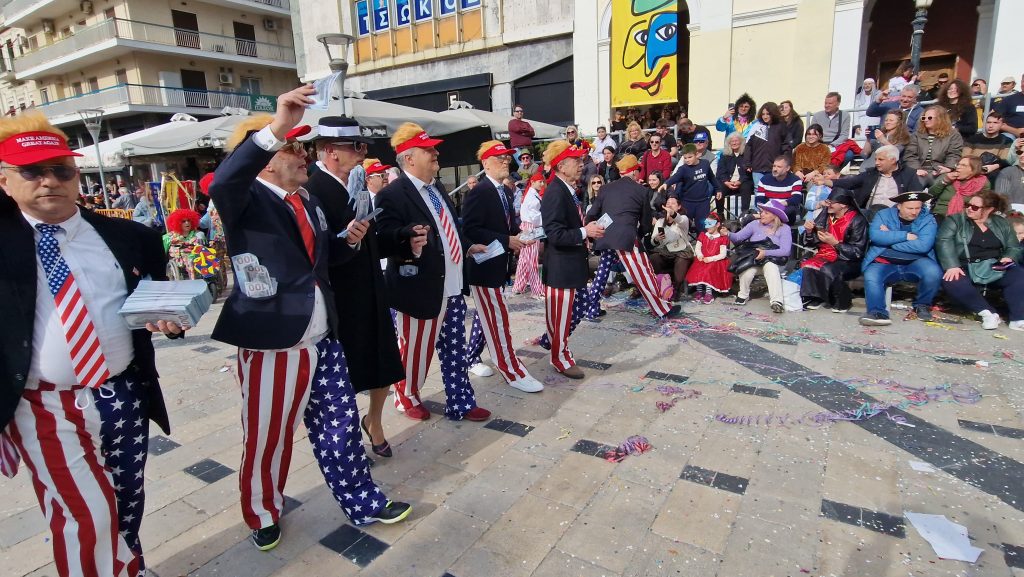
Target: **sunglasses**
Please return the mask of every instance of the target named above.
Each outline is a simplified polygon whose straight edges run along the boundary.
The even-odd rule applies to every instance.
[[[965,206],[965,209],[969,210],[980,211],[984,209],[985,208],[983,205],[969,204]]]
[[[4,166],[3,168],[17,171],[22,178],[27,181],[39,180],[47,173],[51,174],[58,180],[64,182],[70,181],[77,177],[78,173],[78,168],[74,166],[62,165],[28,165],[26,166]]]
[[[525,112],[521,109],[517,109],[513,111],[516,113],[521,113]]]
[[[599,180],[595,180],[590,183],[593,185],[603,185],[603,181]]]
[[[921,120],[927,120],[925,121],[932,120],[933,120],[937,117],[933,116],[925,116],[921,118],[923,119]]]
[[[578,133],[574,130],[569,130],[571,131],[567,131],[566,134],[576,134]]]

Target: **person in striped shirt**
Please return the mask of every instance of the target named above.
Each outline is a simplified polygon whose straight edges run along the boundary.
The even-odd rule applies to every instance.
[[[770,200],[780,200],[786,204],[786,212],[790,222],[795,222],[799,216],[803,197],[803,184],[799,177],[791,172],[791,162],[788,156],[780,155],[774,159],[771,174],[765,175],[758,184],[756,190],[756,204],[763,204]]]

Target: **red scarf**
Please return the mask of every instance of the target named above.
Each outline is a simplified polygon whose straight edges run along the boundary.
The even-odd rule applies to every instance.
[[[950,216],[964,211],[964,199],[974,195],[981,190],[988,181],[987,177],[980,174],[965,181],[958,180],[954,180],[952,184],[955,190],[953,197],[949,200],[946,215]]]
[[[816,255],[804,261],[801,267],[808,267],[818,269],[828,263],[834,262],[839,258],[834,246],[822,243]],[[841,218],[833,219],[830,215],[828,218],[828,230],[841,244],[845,237],[845,233],[854,217],[856,213],[852,208],[845,213]]]

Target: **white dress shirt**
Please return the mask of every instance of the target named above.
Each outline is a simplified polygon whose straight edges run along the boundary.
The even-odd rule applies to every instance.
[[[324,297],[319,286],[314,285],[314,308],[308,326],[299,342],[291,348],[284,350],[292,350],[316,344],[329,333],[329,326]],[[255,179],[266,186],[283,200],[289,193],[277,186],[260,178]],[[325,234],[319,228],[316,221],[311,218],[308,211],[304,211],[306,218],[315,234]],[[298,194],[308,201],[310,196],[305,189],[301,187],[291,194]],[[287,210],[292,211],[290,204]],[[274,271],[270,271],[272,277]]]
[[[558,174],[558,178],[568,187],[569,193],[572,198],[570,198],[576,206],[575,189],[575,185],[566,180],[559,175]],[[579,228],[584,242],[587,238],[587,233],[585,227]],[[582,211],[582,207],[580,207],[580,211]]]
[[[444,249],[445,273],[444,296],[449,297],[461,295],[463,283],[462,264],[457,265],[453,263],[451,257],[452,251],[440,220],[440,216],[435,209],[425,189],[426,183],[406,172],[406,175],[416,188],[432,216]],[[455,236],[461,241],[455,219],[455,215],[451,213],[443,198],[441,198],[442,208],[449,212],[449,219],[454,230]],[[463,259],[468,257],[465,250],[461,250]],[[440,198],[441,192],[435,187],[435,192]]]
[[[126,369],[134,357],[131,330],[118,313],[128,294],[123,272],[116,258],[94,228],[76,211],[72,217],[59,225],[64,229],[54,234],[62,255],[73,275],[93,324],[111,376],[118,375]],[[62,388],[71,388],[77,384],[65,331],[57,312],[54,298],[50,292],[45,271],[37,253],[37,290],[33,336],[33,349],[26,388],[36,389],[41,379]],[[37,247],[41,235],[35,227],[40,221],[21,213],[32,228]]]

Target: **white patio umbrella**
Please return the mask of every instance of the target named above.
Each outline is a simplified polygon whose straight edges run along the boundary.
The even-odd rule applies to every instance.
[[[500,113],[470,108],[461,108],[443,111],[439,114],[450,118],[463,119],[476,122],[476,126],[488,126],[495,138],[499,140],[508,140],[508,124],[512,117]],[[564,128],[559,126],[532,120],[527,120],[535,130],[535,139],[551,139],[564,138]]]
[[[170,122],[145,129],[104,141],[99,142],[100,155],[105,169],[120,170],[124,165],[124,158],[122,152],[122,145],[129,143],[135,139],[169,132],[180,128],[198,124],[198,120],[190,115],[176,115]],[[95,145],[90,145],[74,151],[83,155],[75,158],[76,165],[80,168],[87,169],[94,169],[98,167]]]

